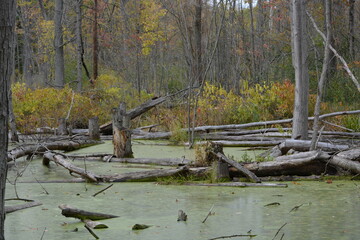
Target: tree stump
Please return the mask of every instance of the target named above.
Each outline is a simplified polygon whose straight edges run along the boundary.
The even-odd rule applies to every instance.
[[[223,155],[223,148],[221,144],[217,144],[209,141],[203,144],[196,145],[195,150],[195,165],[198,166],[211,166],[213,162],[214,162],[218,161],[218,157],[212,153],[222,153]]]
[[[66,119],[64,118],[59,118],[58,120],[58,124],[59,124],[56,133],[57,131],[57,135],[67,135],[68,133],[67,127],[66,124]]]
[[[230,177],[229,171],[229,167],[228,163],[226,163],[222,161],[217,161],[216,164],[215,168],[216,172],[215,171],[215,176],[217,180],[222,179],[229,179]]]
[[[100,131],[98,121],[98,117],[94,117],[90,119],[89,120],[89,137],[93,140],[100,140]]]
[[[206,142],[206,143],[199,145],[196,146],[195,151],[195,165],[198,166],[212,166],[214,171],[214,175],[215,180],[223,179],[225,178],[229,178],[229,175],[228,164],[224,162],[218,157],[217,158],[216,154],[219,153],[223,154],[223,147],[221,144],[217,144],[212,142]]]
[[[126,105],[123,101],[118,108],[114,108],[112,111],[113,117],[113,137],[114,151],[114,155],[118,158],[124,158],[129,157],[127,158],[133,157],[133,154],[131,144],[131,132],[129,128],[130,124],[130,118],[126,113]]]

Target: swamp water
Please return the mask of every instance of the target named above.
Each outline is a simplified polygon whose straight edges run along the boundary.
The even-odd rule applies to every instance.
[[[288,182],[289,188],[240,188],[161,185],[152,183],[116,183],[106,191],[92,198],[93,194],[108,186],[108,184],[62,183],[18,183],[16,187],[19,197],[36,200],[44,205],[11,213],[6,216],[6,227],[5,231],[7,239],[25,240],[34,239],[53,240],[94,239],[79,220],[62,216],[58,205],[67,204],[80,209],[117,215],[120,217],[101,221],[110,227],[106,229],[93,231],[102,239],[177,240],[199,240],[231,235],[246,234],[251,230],[251,234],[257,235],[254,239],[273,239],[280,227],[286,224],[279,232],[275,239],[290,239],[360,239],[360,233],[360,183],[347,181],[336,181],[332,183],[303,181],[305,182]],[[52,163],[50,169],[41,165],[41,159],[32,161],[19,181],[49,180],[72,178],[67,171]],[[134,144],[135,157],[192,157],[192,152],[182,147],[154,146]],[[122,164],[89,162],[86,167],[96,173],[109,174],[139,170],[134,168],[124,168]],[[111,152],[111,144],[107,143],[77,151],[76,153]],[[177,213],[181,208],[188,216],[187,222],[177,222]],[[134,231],[130,230],[136,223],[152,225],[149,229]],[[7,198],[15,197],[14,186],[8,182],[6,193]],[[15,169],[9,169],[9,181],[14,181]],[[213,213],[203,224],[202,222],[214,204]],[[77,166],[84,167],[83,162],[77,161]],[[229,239],[250,239],[246,237],[235,237]],[[275,202],[281,205],[264,206]],[[7,201],[6,205],[12,205],[14,201]],[[296,206],[301,206],[296,210],[290,211]],[[232,150],[236,155],[236,148]]]

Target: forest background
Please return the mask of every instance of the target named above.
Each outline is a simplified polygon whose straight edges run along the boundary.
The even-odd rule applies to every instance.
[[[294,72],[291,49],[290,0],[222,0],[54,0],[19,0],[17,10],[15,67],[15,77],[12,84],[13,107],[19,132],[31,132],[37,127],[56,127],[59,118],[67,118],[73,128],[87,127],[89,118],[98,116],[101,124],[111,120],[111,110],[124,100],[130,109],[150,98],[176,93],[180,90],[190,88],[170,101],[144,115],[132,124],[136,127],[160,122],[163,129],[173,131],[187,126],[196,117],[196,125],[215,125],[287,118],[291,118],[294,106]],[[345,58],[354,74],[358,76],[360,72],[360,0],[333,0],[331,6],[332,45]],[[332,56],[321,107],[321,113],[358,109],[360,96],[341,64]],[[323,40],[308,20],[307,33],[310,86],[309,115],[313,115],[317,89],[317,83],[321,73],[324,47]],[[325,31],[324,0],[310,0],[306,7],[320,28]],[[335,117],[335,123],[360,132],[359,116]]]

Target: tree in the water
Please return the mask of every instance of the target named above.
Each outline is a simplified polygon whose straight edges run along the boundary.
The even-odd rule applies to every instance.
[[[8,137],[9,93],[10,79],[12,74],[13,68],[14,46],[15,46],[14,37],[14,32],[16,9],[16,0],[0,0],[0,87],[0,158],[0,240],[5,239],[4,234],[4,223],[5,219],[4,200],[7,172],[7,159]]]
[[[291,28],[292,52],[293,66],[295,70],[295,98],[293,116],[292,138],[303,139],[308,138],[308,107],[309,85],[309,79],[307,57],[306,28],[305,0],[291,0],[291,17],[292,21]]]

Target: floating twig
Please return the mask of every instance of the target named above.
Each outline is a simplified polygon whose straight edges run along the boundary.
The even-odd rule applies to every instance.
[[[45,227],[40,239],[41,240],[43,240],[43,238],[47,229],[46,227]]]
[[[114,185],[112,184],[103,189],[99,191],[92,195],[94,197],[101,193],[105,191]]]
[[[202,222],[202,223],[206,223],[205,222],[210,215],[211,215],[211,211],[213,210],[214,206],[214,204],[213,204],[207,215],[203,221]]]
[[[242,237],[248,237],[252,238],[257,236],[258,235],[244,234],[238,234],[240,235],[236,235],[222,236],[209,239],[210,240],[224,239],[227,238]]]
[[[279,233],[280,231],[287,223],[284,223],[278,230],[272,240],[274,240]]]
[[[289,213],[293,211],[296,211],[302,206],[304,205],[302,204],[299,205],[294,207],[289,211]]]
[[[277,206],[281,204],[278,202],[274,202],[272,203],[271,203],[264,205],[264,207],[271,206]]]
[[[84,226],[95,239],[99,239],[99,238],[92,230],[92,229],[85,224]]]

